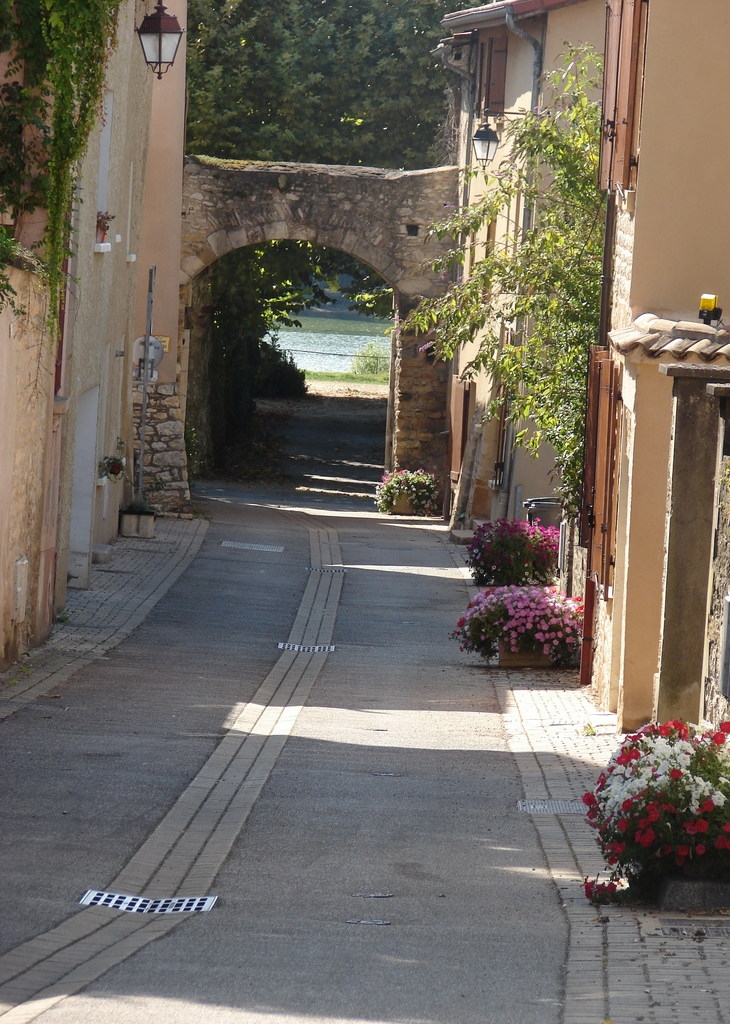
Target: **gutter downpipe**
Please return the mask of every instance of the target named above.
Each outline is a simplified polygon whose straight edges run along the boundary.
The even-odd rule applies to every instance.
[[[526,32],[516,23],[512,7],[506,7],[505,12],[505,22],[509,31],[528,43],[533,49],[533,62],[531,100],[531,109],[535,110],[538,106],[540,94],[540,81],[543,71],[544,47],[544,23],[543,27],[543,39],[539,40]],[[505,443],[505,472],[503,477],[502,492],[507,494],[507,508],[509,504],[509,497],[511,489],[515,457],[511,439],[509,445]],[[532,217],[533,211],[530,206],[525,205],[522,218],[522,235],[523,239],[532,227]],[[514,437],[514,425],[510,424],[510,433]],[[513,512],[518,516],[518,511],[516,507]]]

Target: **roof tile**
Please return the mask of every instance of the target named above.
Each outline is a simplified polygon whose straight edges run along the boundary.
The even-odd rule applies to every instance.
[[[638,350],[653,358],[668,356],[674,359],[707,362],[720,359],[730,360],[730,333],[724,329],[720,330],[698,322],[665,320],[647,312],[638,317],[631,326],[610,332],[609,337],[612,348],[625,355]]]

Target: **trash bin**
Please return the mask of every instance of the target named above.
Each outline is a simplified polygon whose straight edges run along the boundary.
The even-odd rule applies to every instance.
[[[560,528],[562,516],[562,504],[557,498],[550,496],[533,498],[523,502],[523,506],[527,512],[528,521],[532,526],[538,521],[540,526]]]

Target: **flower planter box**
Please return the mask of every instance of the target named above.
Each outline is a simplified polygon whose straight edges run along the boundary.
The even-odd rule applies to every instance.
[[[400,495],[394,502],[391,514],[402,515],[412,515],[414,510],[410,498],[406,495]]]
[[[152,538],[154,535],[155,519],[154,513],[140,513],[120,512],[119,519],[119,532],[122,537],[131,537]]]
[[[719,910],[730,907],[730,883],[718,880],[669,878],[662,882],[657,899],[658,908],[663,911],[684,911],[689,912]]]
[[[553,668],[553,663],[549,656],[544,654],[542,647],[525,649],[514,652],[507,647],[499,644],[499,666],[503,668]]]

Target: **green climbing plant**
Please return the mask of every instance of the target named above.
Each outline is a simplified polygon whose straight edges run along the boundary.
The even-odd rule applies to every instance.
[[[115,43],[117,19],[122,0],[0,0],[0,48],[10,59],[0,91],[0,209],[15,221],[22,212],[44,206],[48,215],[42,251],[49,292],[49,325],[55,332],[64,277],[64,262],[67,255],[74,188],[78,170],[100,105],[108,59]],[[20,248],[6,227],[0,240],[0,303],[12,296],[6,269]]]

